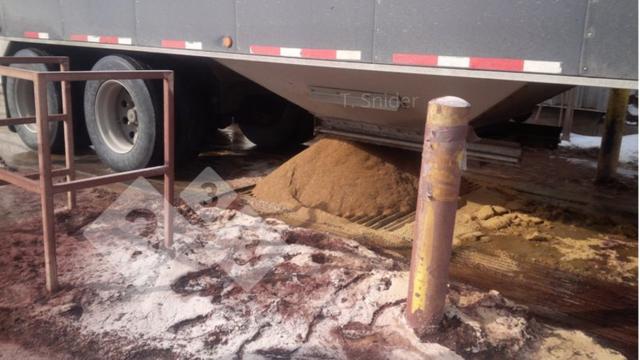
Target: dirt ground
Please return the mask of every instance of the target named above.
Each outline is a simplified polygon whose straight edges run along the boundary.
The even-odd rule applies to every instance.
[[[634,215],[623,212],[605,212],[595,207],[604,205],[598,201],[571,204],[571,193],[590,192],[621,200],[617,205],[624,206],[623,198],[637,200],[637,164],[622,164],[620,168],[635,172],[635,176],[625,176],[606,186],[595,186],[592,181],[593,171],[587,166],[576,166],[587,162],[593,154],[583,150],[563,149],[555,151],[528,149],[520,173],[489,165],[472,165],[465,175],[456,219],[454,248],[464,248],[480,254],[491,254],[516,263],[528,262],[589,278],[632,286],[637,285],[637,226]],[[302,226],[312,223],[322,229],[340,228],[342,232],[369,241],[370,245],[399,250],[410,247],[413,236],[415,214],[411,214],[404,223],[372,231],[371,225],[400,213],[408,213],[406,199],[416,199],[420,155],[403,151],[401,160],[380,154],[382,147],[350,145],[338,140],[321,140],[258,183],[252,203],[261,213],[279,217]],[[529,188],[545,186],[565,198],[566,208],[525,196],[515,190],[486,181],[498,169],[502,170],[501,181],[511,175],[512,179],[526,178]],[[333,148],[343,158],[356,158],[356,162],[323,159],[313,160]],[[306,194],[314,192],[322,194],[332,192],[333,207]],[[384,186],[374,187],[368,194],[369,184],[379,177],[384,178]],[[627,212],[633,212],[636,206],[629,204]],[[355,170],[364,176],[352,177]],[[572,192],[565,191],[563,187],[572,187]],[[399,173],[398,180],[389,176]],[[357,199],[346,201],[350,196]],[[582,199],[589,199],[582,193]],[[305,181],[303,185],[295,183]]]
[[[489,290],[498,289],[510,297],[531,307],[537,315],[569,327],[578,327],[615,344],[632,358],[637,357],[637,252],[637,163],[620,164],[620,176],[609,184],[595,185],[593,181],[596,150],[564,148],[554,150],[526,148],[520,167],[477,163],[469,164],[464,178],[456,221],[452,274],[455,279]],[[340,234],[372,246],[384,248],[408,256],[414,227],[415,213],[386,216],[377,214],[367,217],[341,217],[319,208],[312,208],[284,203],[275,204],[250,197],[249,201],[262,215],[278,217],[291,224]],[[343,183],[349,174],[337,173]],[[414,154],[415,163],[419,163],[419,154]],[[359,186],[357,181],[351,187]]]
[[[196,213],[182,205],[177,218],[177,235],[175,251],[167,252],[160,245],[163,224],[130,216],[142,206],[157,215],[161,205],[149,184],[140,183],[120,194],[101,189],[81,192],[78,210],[57,212],[58,261],[62,290],[50,296],[44,291],[40,226],[36,196],[12,189],[0,188],[4,206],[20,210],[2,218],[0,262],[3,272],[0,294],[0,330],[3,354],[23,354],[37,358],[191,359],[195,358],[388,359],[461,358],[479,359],[498,358],[624,358],[619,352],[603,347],[582,332],[557,328],[537,321],[525,308],[508,300],[495,291],[484,292],[459,283],[451,283],[443,331],[436,336],[419,339],[404,323],[403,316],[407,287],[407,262],[401,257],[384,256],[356,242],[317,231],[291,227],[278,220],[250,216],[238,210],[207,208]]]
[[[152,195],[148,212],[130,206],[131,201],[118,201],[125,186],[82,192],[79,209],[71,213],[58,212],[58,261],[63,290],[51,296],[45,293],[38,198],[10,187],[0,187],[0,358],[52,359],[311,358],[477,358],[588,359],[637,357],[637,164],[622,164],[623,176],[605,187],[592,185],[594,151],[527,149],[519,169],[492,164],[471,164],[467,170],[458,212],[445,326],[440,336],[419,339],[405,326],[402,315],[406,294],[407,254],[411,244],[412,212],[384,228],[371,219],[344,218],[311,208],[288,209],[277,204],[260,202],[246,193],[225,211],[210,210],[197,214],[182,206],[177,250],[167,253],[160,248],[162,223]],[[262,154],[234,141],[205,155],[178,174],[180,192],[207,166],[213,167],[235,190],[247,189],[295,153]],[[29,168],[36,159],[17,142],[6,142],[12,155],[9,164]],[[79,156],[82,175],[107,173],[92,154]],[[122,226],[103,225],[115,218]]]

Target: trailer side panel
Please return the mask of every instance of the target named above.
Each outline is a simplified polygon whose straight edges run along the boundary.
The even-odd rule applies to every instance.
[[[581,67],[581,75],[595,77],[606,77],[615,76],[625,79],[638,79],[638,0],[616,0],[615,2],[601,1],[590,1],[585,30],[585,39]]]

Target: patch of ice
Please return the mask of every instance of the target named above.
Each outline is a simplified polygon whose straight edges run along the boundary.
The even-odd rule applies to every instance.
[[[575,158],[566,158],[565,160],[570,163],[595,169],[597,168],[597,161],[595,160]],[[617,174],[628,178],[632,178],[638,177],[638,172],[636,167],[636,170],[623,167],[617,167]]]
[[[638,134],[634,134],[623,136],[619,160],[622,162],[629,162],[638,163]],[[599,148],[602,140],[602,138],[598,136],[586,136],[572,133],[569,141],[562,141],[560,147],[578,148],[582,149]]]

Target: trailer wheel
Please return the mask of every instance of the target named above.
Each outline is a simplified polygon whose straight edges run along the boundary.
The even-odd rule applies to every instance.
[[[175,81],[175,114],[176,118],[175,139],[175,158],[180,162],[176,165],[179,166],[196,157],[202,148],[206,133],[205,123],[214,120],[207,116],[207,100],[205,95],[207,91],[198,85],[192,77],[176,72]]]
[[[150,81],[136,80],[106,80],[104,81],[88,81],[85,87],[84,100],[85,118],[88,132],[97,154],[102,161],[116,171],[125,171],[137,169],[153,164],[159,163],[162,158],[162,138],[161,103],[157,88]],[[148,68],[130,57],[122,55],[111,55],[102,58],[93,66],[92,70],[97,71],[132,70],[143,70]]]
[[[27,117],[35,115],[35,106],[33,82],[9,77],[6,80],[6,100],[9,116],[14,117]],[[37,133],[35,124],[15,125],[15,130],[25,145],[33,150],[37,150]],[[52,152],[59,153],[64,152],[64,139],[62,126],[62,122],[52,122],[50,125],[50,142]],[[59,86],[53,83],[49,83],[47,91],[47,99],[49,114],[61,113],[61,94]],[[42,50],[31,48],[26,48],[16,52],[13,56],[27,57],[48,56],[49,54]],[[11,67],[21,68],[38,71],[44,71],[57,70],[52,66],[48,66],[44,64],[15,64]]]
[[[313,135],[313,116],[298,106],[284,99],[267,96],[251,96],[244,101],[239,112],[236,116],[236,120],[245,136],[257,146],[271,149],[295,145],[309,140]]]
[[[300,144],[306,142],[310,140],[314,137],[315,133],[315,119],[313,115],[304,109],[292,104],[290,104],[289,112],[290,110],[289,116],[294,117],[297,121],[295,140],[296,144]]]

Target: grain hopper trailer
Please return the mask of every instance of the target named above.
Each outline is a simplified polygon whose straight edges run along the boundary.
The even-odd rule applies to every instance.
[[[472,103],[472,123],[475,127],[526,117],[537,103],[577,85],[626,88],[637,87],[638,2],[634,0],[603,1],[591,0],[542,1],[393,0],[296,0],[272,1],[250,0],[109,0],[0,0],[0,37],[10,42],[5,55],[30,56],[61,55],[70,57],[73,70],[171,69],[176,72],[177,155],[184,158],[197,152],[205,135],[236,120],[250,140],[262,146],[273,147],[306,140],[315,130],[395,146],[421,144],[427,100],[447,94],[462,97]],[[76,144],[92,144],[102,160],[116,170],[126,170],[143,167],[157,160],[161,146],[160,111],[156,86],[142,80],[91,82],[74,85],[74,115],[77,125]],[[3,82],[9,115],[17,117],[31,115],[33,102],[30,85],[9,79]],[[34,132],[27,125],[14,128],[29,147],[35,147]],[[59,89],[52,87],[48,93],[52,113],[59,102]],[[52,147],[57,147],[59,134],[53,132]]]

